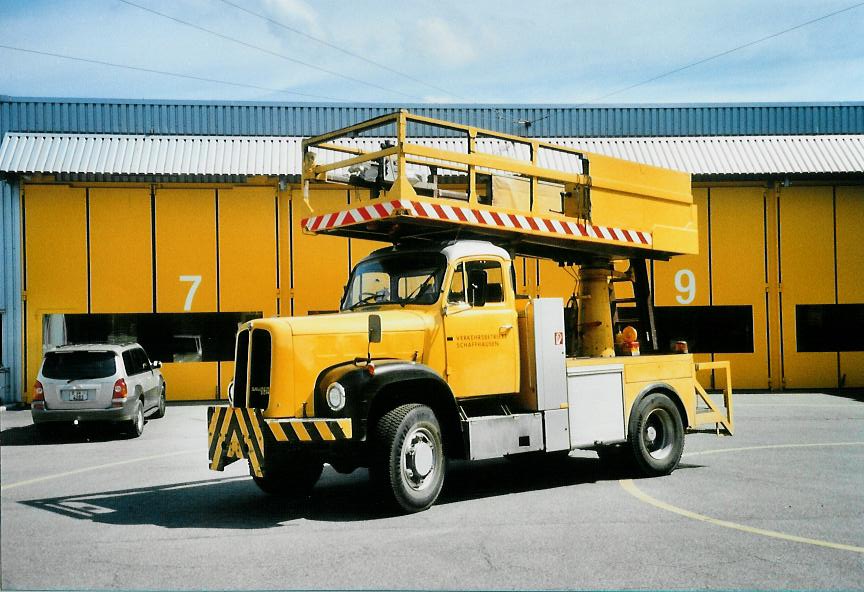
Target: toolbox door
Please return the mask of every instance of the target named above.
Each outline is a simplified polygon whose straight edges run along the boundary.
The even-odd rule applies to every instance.
[[[569,406],[570,440],[571,448],[587,448],[599,443],[611,443],[624,441],[626,437],[623,396],[623,365],[617,364],[580,367],[571,367],[567,369],[567,387]]]

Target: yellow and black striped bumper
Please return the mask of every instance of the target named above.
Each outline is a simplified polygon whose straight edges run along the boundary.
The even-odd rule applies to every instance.
[[[268,427],[278,442],[321,442],[351,439],[352,435],[352,424],[350,419],[337,419],[333,420],[315,419],[293,419],[289,420],[267,420]]]
[[[222,471],[228,465],[240,459],[248,459],[252,473],[257,476],[263,477],[267,451],[273,447],[296,444],[301,445],[305,443],[324,443],[348,440],[352,438],[352,423],[350,419],[295,419],[265,419],[261,410],[257,409],[219,406],[210,406],[208,410],[208,442],[210,466],[211,470]]]

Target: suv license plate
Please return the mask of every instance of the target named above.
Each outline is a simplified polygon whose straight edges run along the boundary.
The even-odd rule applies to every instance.
[[[70,392],[70,401],[86,401],[88,398],[88,393],[85,391]]]

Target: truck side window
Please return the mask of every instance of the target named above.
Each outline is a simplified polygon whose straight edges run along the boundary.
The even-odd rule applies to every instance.
[[[503,275],[501,264],[495,261],[470,261],[460,265],[456,268],[451,285],[448,299],[449,303],[467,302],[472,306],[479,307],[487,304],[504,302]]]
[[[500,303],[504,302],[503,275],[502,268],[500,264],[496,262],[476,262],[484,264],[484,269],[486,276],[485,303]]]
[[[455,270],[448,295],[447,303],[459,303],[466,302],[465,295],[464,266],[460,263]]]

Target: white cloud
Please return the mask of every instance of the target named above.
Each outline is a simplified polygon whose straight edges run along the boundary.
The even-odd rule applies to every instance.
[[[303,0],[262,0],[263,13],[271,18],[286,25],[294,27],[316,37],[326,37],[326,31],[321,25],[319,14]],[[285,35],[287,31],[275,25],[270,25],[277,34]]]
[[[472,42],[473,38],[469,31],[456,31],[452,25],[440,17],[432,17],[417,21],[413,26],[417,31],[415,51],[421,51],[440,65],[447,66],[466,66],[476,61],[478,57],[478,51]]]

